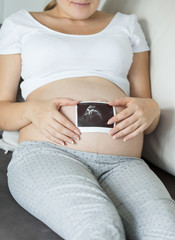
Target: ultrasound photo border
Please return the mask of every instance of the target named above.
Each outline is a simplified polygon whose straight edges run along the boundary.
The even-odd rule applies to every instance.
[[[117,123],[113,123],[113,127],[107,127],[109,128],[101,127],[78,127],[78,120],[77,111],[78,109],[76,104],[75,107],[75,124],[78,129],[82,132],[98,132],[109,133],[109,132],[116,124]],[[109,105],[108,104],[107,102],[91,101],[82,101],[78,103],[102,103]],[[114,106],[112,106],[113,110],[113,115],[116,115],[116,110]]]

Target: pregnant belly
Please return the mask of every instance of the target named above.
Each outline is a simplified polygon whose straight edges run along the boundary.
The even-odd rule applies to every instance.
[[[60,80],[55,81],[51,83],[45,85],[34,91],[28,96],[27,101],[36,100],[44,100],[56,97],[66,97],[76,99],[80,101],[98,101],[104,102],[111,101],[119,97],[125,97],[126,95],[121,89],[107,79],[94,76],[89,77],[84,77],[68,78]],[[81,132],[80,139],[73,144],[65,143],[65,146],[61,146],[64,148],[68,148],[82,151],[93,152],[97,153],[119,155],[141,157],[141,155],[143,144],[143,132],[134,138],[123,143],[123,138],[113,139],[108,133],[100,132]],[[43,141],[52,142],[48,139],[31,123],[27,126],[21,129],[19,137],[19,143],[23,141],[31,140],[38,141]],[[73,123],[75,124],[76,118],[75,110],[75,106],[63,106],[60,108],[60,112]],[[115,107],[117,113],[123,110],[125,107]]]

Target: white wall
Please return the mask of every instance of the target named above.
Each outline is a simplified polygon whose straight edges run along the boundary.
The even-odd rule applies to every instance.
[[[6,17],[15,12],[19,10],[24,8],[29,11],[42,11],[44,7],[49,1],[50,0],[0,0],[0,20],[1,24],[2,22],[5,18]]]
[[[42,11],[44,7],[50,0],[0,0],[0,23],[8,16],[13,13],[19,10],[24,8],[25,9],[29,11]],[[100,4],[98,9],[100,10],[101,9],[103,5],[106,0],[101,0]]]

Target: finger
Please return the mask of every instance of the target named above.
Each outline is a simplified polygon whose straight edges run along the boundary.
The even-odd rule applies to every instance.
[[[128,135],[124,137],[123,141],[125,142],[140,134],[141,133],[143,133],[146,128],[146,127],[144,124],[142,125],[133,132]]]
[[[52,120],[49,125],[51,127],[55,130],[54,131],[55,136],[58,136],[58,138],[62,138],[61,139],[70,143],[72,143],[72,140],[80,140],[79,135],[75,133],[74,133],[70,130],[65,127],[61,124],[54,120]]]
[[[56,104],[60,106],[73,105],[77,104],[79,101],[75,99],[69,98],[56,98],[55,101]]]
[[[109,131],[110,135],[112,135],[122,130],[122,129],[126,129],[125,128],[130,126],[138,120],[137,116],[134,114],[132,115],[128,118],[127,118],[119,123],[114,127],[113,128],[113,129]]]
[[[43,130],[43,134],[47,137],[46,138],[55,143],[61,145],[65,145],[63,141],[62,140],[55,137],[50,134],[47,130]]]
[[[54,138],[58,139],[62,141],[63,141],[63,143],[67,142],[68,143],[74,144],[75,143],[74,140],[71,139],[61,133],[56,131],[55,129],[50,126],[49,127],[48,125],[47,130],[51,137],[52,136]]]
[[[134,110],[131,108],[125,108],[125,109],[121,111],[114,116],[108,120],[108,124],[110,124],[118,122],[124,119],[129,117],[130,116],[134,113]]]
[[[132,133],[134,131],[139,127],[140,127],[140,125],[139,121],[134,122],[133,124],[122,130],[113,136],[113,138],[116,137],[114,138],[119,138],[127,135],[128,134]]]
[[[122,106],[128,106],[128,105],[130,102],[132,98],[130,97],[124,97],[120,98],[117,98],[112,101],[109,101],[108,103],[109,105]]]
[[[58,122],[64,126],[68,129],[72,131],[72,132],[77,134],[80,135],[80,132],[78,128],[70,121],[63,115],[58,111],[55,111],[53,115],[53,118]]]

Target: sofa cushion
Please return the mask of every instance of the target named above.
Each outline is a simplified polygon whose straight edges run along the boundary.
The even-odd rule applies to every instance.
[[[157,1],[147,0],[118,0],[116,1],[108,0],[104,2],[103,11],[114,13],[118,11],[128,14],[136,14],[144,32],[148,43],[151,49],[151,55],[150,53],[151,63],[150,73],[151,75],[151,81],[152,97],[159,103],[161,110],[161,115],[159,125],[153,133],[145,136],[143,151],[143,157],[157,166],[174,175],[175,175],[175,135],[174,137],[175,129],[175,96],[174,92],[175,84],[175,62],[174,58],[175,54],[175,29],[174,25],[175,21],[175,16],[174,12],[175,8],[175,1],[173,0],[166,1],[162,0]]]

